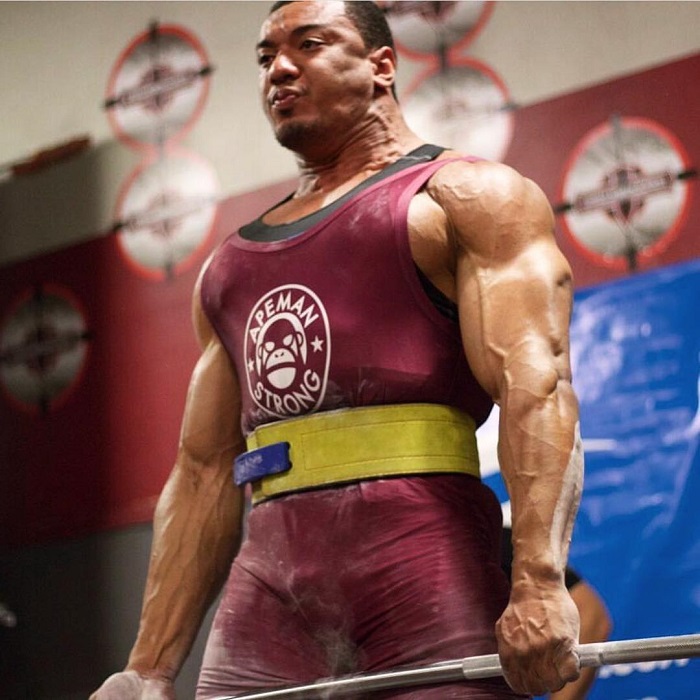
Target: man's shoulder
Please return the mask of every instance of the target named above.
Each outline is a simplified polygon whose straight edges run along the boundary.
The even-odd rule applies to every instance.
[[[529,207],[546,204],[546,199],[538,186],[515,169],[502,163],[478,159],[452,151],[447,151],[440,157],[446,163],[432,175],[426,188],[431,197],[448,212],[454,207],[462,207],[467,203],[474,203],[478,197],[479,205],[491,211],[517,204]]]
[[[534,182],[511,167],[501,163],[483,160],[475,160],[455,152],[445,152],[445,165],[437,170],[427,184],[426,191],[444,212],[451,228],[461,238],[468,237],[470,245],[482,238],[488,245],[494,235],[515,237],[520,245],[526,240],[538,238],[545,232],[549,232],[554,224],[551,207],[543,191]]]
[[[503,191],[503,188],[526,187],[529,180],[519,172],[506,164],[451,150],[445,150],[438,159],[445,162],[444,166],[437,170],[431,179],[431,184],[435,186],[462,187],[476,187],[483,191],[498,193]]]

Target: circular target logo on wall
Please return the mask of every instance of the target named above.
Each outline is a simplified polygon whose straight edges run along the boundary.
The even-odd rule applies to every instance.
[[[42,285],[23,294],[12,304],[0,330],[0,380],[5,394],[16,404],[31,411],[47,412],[62,402],[76,386],[84,369],[89,346],[89,335],[85,315],[77,299],[66,289],[53,285]]]
[[[137,36],[121,54],[110,74],[105,102],[109,121],[117,137],[132,147],[157,146],[175,137],[181,138],[197,119],[206,100],[212,68],[202,45],[192,33],[180,26],[154,24],[150,29]]]
[[[644,118],[630,117],[613,117],[610,121],[598,126],[585,135],[574,150],[565,171],[555,212],[562,215],[562,228],[582,253],[597,264],[619,269],[635,269],[640,260],[652,258],[667,247],[676,236],[685,219],[689,203],[689,190],[687,179],[696,173],[691,167],[688,155],[675,135],[656,122]]]
[[[147,277],[161,280],[178,274],[189,268],[198,257],[199,252],[209,244],[213,231],[218,202],[218,182],[213,169],[200,157],[180,149],[170,150],[161,156],[138,166],[127,180],[119,196],[116,209],[116,223],[113,228],[117,233],[119,247],[129,264],[137,271]]]
[[[437,144],[490,160],[500,161],[504,158],[512,139],[514,125],[514,115],[507,88],[497,74],[488,67],[473,59],[463,57],[455,59],[451,65],[431,68],[426,72],[418,76],[403,98],[404,111],[407,123],[420,137]]]
[[[472,41],[490,16],[494,3],[479,0],[432,2],[417,2],[401,0],[393,2],[379,2],[378,5],[384,10],[398,50],[415,58],[423,58],[450,49],[460,49]]]

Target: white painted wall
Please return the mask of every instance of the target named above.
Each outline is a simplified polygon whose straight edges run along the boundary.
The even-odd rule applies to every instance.
[[[218,172],[224,193],[232,194],[295,175],[294,159],[276,145],[258,106],[253,48],[259,27],[271,3],[240,1],[214,2],[0,2],[0,164],[83,133],[90,133],[97,145],[113,137],[101,105],[110,70],[132,37],[145,30],[151,20],[185,25],[199,37],[216,67],[208,103],[186,144],[210,160]],[[700,50],[700,2],[566,1],[543,2],[498,0],[488,24],[467,52],[494,68],[504,80],[517,104],[524,105],[676,58]],[[420,65],[402,57],[399,86],[405,86]]]

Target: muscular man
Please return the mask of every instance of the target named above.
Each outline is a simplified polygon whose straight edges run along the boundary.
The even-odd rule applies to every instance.
[[[503,679],[388,691],[376,697],[501,699],[556,689],[577,676],[578,614],[564,584],[564,571],[582,477],[577,401],[571,387],[568,348],[572,275],[553,238],[553,215],[541,190],[513,170],[425,144],[405,123],[393,93],[396,61],[388,26],[373,2],[277,2],[263,25],[257,49],[263,107],[278,141],[297,155],[301,180],[294,194],[227,239],[213,255],[194,293],[194,317],[203,352],[191,380],[176,463],[156,509],[153,547],[139,632],[125,671],[108,679],[92,698],[173,698],[173,684],[206,610],[229,577],[207,644],[197,695],[199,700],[350,673],[362,673],[499,651],[509,688]],[[494,494],[479,481],[474,433],[495,400],[501,407],[499,455],[512,503],[514,555],[512,590],[500,567],[500,509]],[[254,502],[240,553],[244,488],[249,481]],[[230,464],[238,455],[235,485]]]

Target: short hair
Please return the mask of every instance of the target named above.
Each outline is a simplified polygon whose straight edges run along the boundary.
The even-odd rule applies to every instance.
[[[353,0],[344,2],[345,15],[351,20],[357,29],[367,49],[376,49],[387,45],[396,53],[393,37],[384,12],[379,7],[374,1],[357,1]],[[283,0],[274,3],[271,8],[269,14],[271,14],[280,8],[291,3],[296,0]]]

